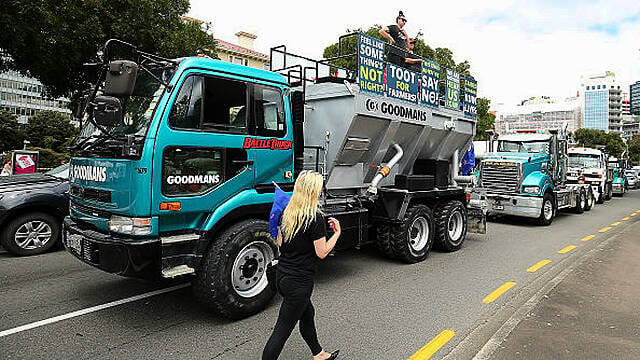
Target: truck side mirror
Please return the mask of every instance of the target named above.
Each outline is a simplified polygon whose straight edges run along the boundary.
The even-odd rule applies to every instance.
[[[115,126],[122,122],[123,117],[122,106],[119,99],[111,96],[100,96],[95,98],[94,102],[92,103],[94,120],[98,125],[107,126]]]
[[[133,92],[137,76],[138,66],[135,62],[127,60],[117,60],[109,62],[105,83],[104,94],[112,96],[130,96]]]

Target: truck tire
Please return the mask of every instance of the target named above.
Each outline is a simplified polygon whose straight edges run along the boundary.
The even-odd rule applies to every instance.
[[[61,227],[61,220],[47,213],[37,212],[20,215],[8,222],[0,234],[0,242],[5,249],[11,254],[21,256],[25,256],[41,254],[51,249],[59,243]]]
[[[540,214],[537,221],[539,225],[546,226],[550,225],[553,221],[555,213],[554,198],[550,192],[546,192],[543,197],[543,201]]]
[[[595,198],[593,193],[593,189],[590,187],[588,187],[586,191],[586,205],[584,210],[586,211],[590,211],[593,207],[595,202]]]
[[[596,202],[598,204],[602,204],[606,201],[605,200],[606,195],[605,197],[606,185],[605,188],[600,188],[599,186],[599,197]]]
[[[433,244],[434,234],[434,228],[432,212],[426,205],[418,204],[409,207],[401,225],[389,226],[389,243],[393,257],[407,263],[415,263],[423,261],[427,256]]]
[[[576,205],[573,210],[576,214],[580,214],[584,213],[586,206],[586,201],[587,203],[586,197],[586,193],[583,189],[579,189],[578,194],[576,200]]]
[[[235,224],[227,229],[214,239],[197,272],[193,286],[194,294],[197,300],[215,313],[231,319],[240,319],[254,314],[264,309],[276,293],[268,284],[266,273],[266,267],[276,256],[278,250],[276,245],[269,234],[269,224],[265,221],[254,219],[249,219]]]
[[[376,226],[376,246],[378,250],[381,254],[387,258],[392,259],[397,259],[395,254],[391,239],[391,226],[385,224]]]
[[[458,251],[466,238],[467,226],[467,212],[466,208],[462,202],[455,200],[450,200],[439,205],[436,209],[435,214],[436,239],[434,245],[439,249],[449,252]]]
[[[605,190],[606,188],[605,193],[604,200],[608,201],[612,199],[613,195],[612,189],[612,185],[611,184],[607,184]]]

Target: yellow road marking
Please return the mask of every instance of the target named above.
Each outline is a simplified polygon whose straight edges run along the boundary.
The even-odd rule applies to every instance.
[[[514,282],[507,282],[501,286],[485,297],[482,301],[486,304],[490,303],[494,301],[503,294],[511,288],[517,284]]]
[[[535,272],[544,266],[552,262],[550,261],[552,260],[543,260],[539,262],[532,266],[527,269],[527,272]]]
[[[567,253],[572,250],[576,248],[578,246],[570,245],[558,251],[558,253],[563,254]]]
[[[610,225],[614,226],[617,226],[621,224],[621,222],[615,222]]]
[[[429,359],[441,348],[452,338],[456,335],[453,330],[444,330],[434,338],[428,343],[409,358],[409,360],[422,360]]]
[[[637,214],[638,213],[633,213],[629,215],[633,217],[636,216]]]
[[[594,238],[596,236],[594,235],[589,235],[581,239],[581,241],[585,242],[590,240]]]
[[[629,217],[624,217],[622,220],[626,221],[630,219]]]
[[[598,231],[598,232],[603,233],[607,231],[611,230],[611,227],[605,227],[599,230]]]

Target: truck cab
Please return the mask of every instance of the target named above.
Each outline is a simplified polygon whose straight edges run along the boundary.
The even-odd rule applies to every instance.
[[[594,196],[597,203],[601,204],[610,199],[612,195],[612,180],[610,172],[608,169],[607,158],[605,153],[598,149],[582,147],[569,148],[568,157],[569,155],[569,169],[567,175],[567,181],[571,184],[578,184],[581,180],[591,185]]]
[[[610,157],[608,161],[609,167],[611,169],[612,179],[612,194],[618,196],[622,197],[627,192],[628,186],[625,171],[624,173],[625,165],[624,167],[625,161],[621,160],[615,157]]]
[[[578,189],[567,184],[567,137],[555,131],[551,132],[521,131],[516,133],[500,135],[497,140],[497,151],[486,154],[481,163],[479,181],[480,191],[485,192],[489,203],[489,215],[512,215],[537,219],[539,224],[548,226],[552,222],[557,210],[563,208],[579,208],[581,212],[587,208],[588,195],[582,186]]]

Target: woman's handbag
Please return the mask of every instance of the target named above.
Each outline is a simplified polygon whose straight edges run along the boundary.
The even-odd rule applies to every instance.
[[[267,266],[266,270],[266,274],[268,283],[268,285],[273,291],[277,292],[277,283],[276,277],[278,261],[279,260],[275,259],[270,262]]]

